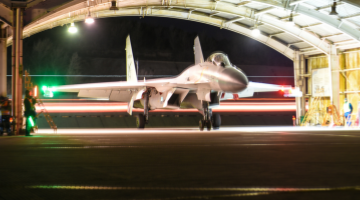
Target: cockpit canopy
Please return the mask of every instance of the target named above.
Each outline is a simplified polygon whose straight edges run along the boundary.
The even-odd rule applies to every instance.
[[[232,65],[229,60],[228,56],[224,53],[220,52],[216,52],[212,54],[207,58],[206,62],[207,60],[207,62],[211,62],[215,65],[224,67],[227,66],[232,66]]]

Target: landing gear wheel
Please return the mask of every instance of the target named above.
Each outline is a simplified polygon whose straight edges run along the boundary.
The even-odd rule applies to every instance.
[[[211,121],[210,120],[206,120],[206,126],[208,131],[210,131],[212,126]]]
[[[199,127],[200,131],[203,131],[205,126],[205,124],[204,120],[200,120],[199,123]]]
[[[144,115],[140,114],[136,116],[136,122],[137,128],[145,128],[145,119]]]
[[[220,128],[221,124],[221,118],[220,114],[213,114],[212,117],[212,121],[213,129],[216,130]]]

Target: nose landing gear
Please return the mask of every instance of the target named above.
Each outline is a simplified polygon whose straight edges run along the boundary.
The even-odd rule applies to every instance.
[[[149,123],[148,122],[149,116],[149,101],[150,91],[146,91],[144,94],[144,114],[140,114],[136,116],[136,122],[137,128],[145,128],[145,124]]]
[[[203,131],[205,127],[206,127],[208,131],[210,131],[212,126],[211,118],[211,114],[212,112],[210,108],[209,110],[209,103],[207,102],[203,102],[203,107],[204,115],[203,120],[202,118],[199,122],[199,127],[200,131]]]
[[[216,113],[214,114],[212,113],[212,109],[209,109],[209,104],[208,102],[204,102],[203,105],[204,117],[199,122],[199,127],[200,131],[203,131],[205,127],[206,127],[208,131],[210,131],[212,127],[214,131],[220,128],[221,124],[221,118],[220,114]]]

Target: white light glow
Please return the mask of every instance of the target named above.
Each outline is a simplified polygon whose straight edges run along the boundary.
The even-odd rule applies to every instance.
[[[57,134],[130,134],[142,134],[146,133],[151,134],[192,134],[196,133],[209,134],[219,132],[233,133],[246,132],[260,132],[264,133],[279,132],[287,133],[300,132],[304,133],[309,132],[312,134],[315,134],[312,132],[324,132],[324,134],[331,132],[335,132],[340,133],[343,131],[354,132],[358,133],[359,128],[339,127],[332,128],[328,127],[315,127],[293,126],[260,126],[255,127],[223,127],[218,130],[213,130],[210,132],[205,131],[201,131],[197,128],[148,128],[144,129],[130,128],[102,128],[80,129],[57,129]],[[53,129],[40,129],[34,134],[52,134],[54,133]],[[358,137],[357,135],[351,136],[344,134],[336,134],[330,136],[337,137]]]
[[[260,31],[260,30],[256,28],[257,29],[253,29],[252,31],[252,35],[255,36],[259,36],[261,32]]]
[[[94,19],[90,17],[87,17],[85,21],[86,24],[93,24],[94,23]]]
[[[79,30],[75,27],[74,23],[71,23],[71,25],[68,30],[68,32],[73,33],[77,33],[78,31]]]
[[[109,102],[93,102],[89,103],[77,102],[70,103],[54,102],[45,102],[45,106],[48,112],[53,113],[61,113],[92,112],[126,112],[128,107],[127,103]],[[252,103],[248,102],[237,102],[235,103],[221,103],[219,107],[213,108],[213,112],[296,112],[296,107],[295,102],[256,102]],[[177,109],[173,110],[165,109],[156,109],[149,112],[174,112],[178,113],[185,112],[199,112],[195,109]],[[142,112],[142,109],[134,109],[134,112]],[[37,109],[41,109],[39,106]]]

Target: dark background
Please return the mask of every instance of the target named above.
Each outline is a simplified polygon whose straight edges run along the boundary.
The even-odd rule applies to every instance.
[[[31,77],[35,85],[54,85],[125,80],[125,39],[130,33],[134,57],[139,63],[139,75],[176,75],[194,62],[193,43],[196,36],[200,37],[203,52],[205,59],[214,51],[223,51],[228,55],[231,62],[241,68],[249,76],[293,76],[292,61],[278,52],[263,44],[247,37],[227,30],[201,23],[176,19],[153,17],[119,17],[115,18],[96,19],[94,24],[89,25],[82,22],[75,23],[79,32],[71,35],[68,31],[69,25],[58,27],[45,31],[24,39],[24,69],[29,71],[31,75],[84,75],[84,77]],[[293,83],[293,78],[250,78],[251,81],[288,85]],[[11,75],[11,46],[8,50],[8,74]],[[121,75],[124,77],[89,77],[85,75]]]

